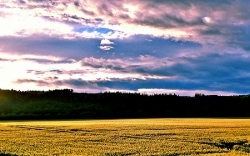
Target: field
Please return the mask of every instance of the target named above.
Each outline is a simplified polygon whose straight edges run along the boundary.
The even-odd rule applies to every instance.
[[[136,155],[174,156],[185,155],[205,155],[209,156],[230,155],[250,155],[250,119],[179,119],[132,119],[110,120],[85,120],[63,121],[0,121],[0,155],[82,155],[103,156]]]

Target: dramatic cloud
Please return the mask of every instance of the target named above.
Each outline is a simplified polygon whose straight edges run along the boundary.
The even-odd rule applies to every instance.
[[[249,83],[250,77],[250,16],[250,1],[241,0],[235,1],[231,0],[209,1],[185,0],[181,1],[171,0],[164,1],[154,0],[135,0],[131,1],[123,0],[102,0],[98,1],[82,0],[69,1],[65,0],[55,1],[39,0],[2,0],[0,4],[0,71],[1,77],[0,88],[28,90],[43,90],[69,87],[77,91],[95,92],[108,91],[123,91],[157,93],[171,93],[175,92],[184,95],[191,95],[198,91],[207,94],[221,94],[226,95],[250,93]]]

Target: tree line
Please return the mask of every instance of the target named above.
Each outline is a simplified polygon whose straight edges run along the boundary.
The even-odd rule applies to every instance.
[[[102,119],[125,118],[152,118],[175,117],[250,117],[250,95],[221,96],[197,94],[193,97],[187,96],[180,96],[173,94],[155,94],[151,95],[136,93],[109,92],[99,93],[76,93],[71,89],[60,89],[62,90],[35,91],[0,90],[0,119],[9,119],[13,120],[30,119]]]

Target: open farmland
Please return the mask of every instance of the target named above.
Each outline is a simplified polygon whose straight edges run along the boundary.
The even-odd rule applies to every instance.
[[[3,155],[94,155],[99,156],[130,155],[167,155],[171,156],[184,155],[250,155],[250,119],[174,119],[133,119],[111,120],[85,120],[63,121],[0,121],[0,153]]]

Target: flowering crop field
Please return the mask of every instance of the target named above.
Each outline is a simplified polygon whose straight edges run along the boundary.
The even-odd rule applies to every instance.
[[[89,120],[45,121],[0,121],[0,155],[67,155],[106,156],[143,155],[168,156],[191,155],[217,156],[222,155],[250,155],[250,119],[193,119],[195,118],[183,119],[178,118],[170,119],[131,119],[109,120]]]

